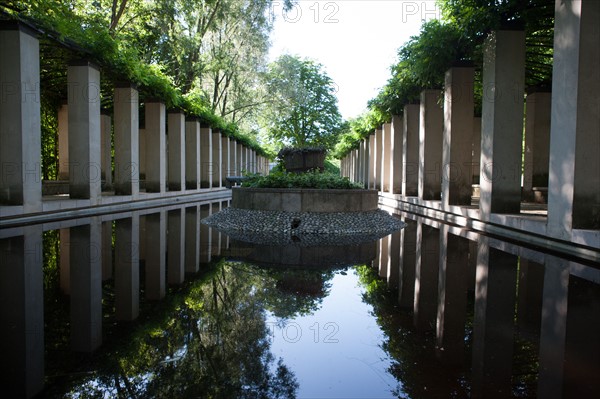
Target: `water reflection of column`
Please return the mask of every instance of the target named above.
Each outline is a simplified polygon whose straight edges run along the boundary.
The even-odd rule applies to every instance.
[[[168,284],[178,285],[184,282],[184,262],[185,240],[185,235],[184,208],[181,208],[168,211],[168,221],[167,250]]]
[[[113,270],[112,265],[112,245],[113,223],[112,221],[102,223],[102,264],[102,280],[105,281],[111,279]]]
[[[416,242],[415,283],[414,304],[414,323],[416,328],[423,331],[433,329],[436,323],[438,284],[439,254],[439,230],[427,225],[417,221]]]
[[[535,334],[539,333],[539,329],[541,321],[541,312],[544,284],[544,268],[541,264],[522,258],[521,257],[519,268],[519,276],[517,302],[517,322],[520,330],[533,332]]]
[[[389,287],[393,289],[397,289],[399,285],[400,268],[400,239],[401,231],[397,231],[389,236],[388,247],[389,266],[388,271],[387,279]]]
[[[185,208],[185,273],[194,273],[198,272],[199,266],[199,248],[198,244],[199,232],[199,219],[198,206]]]
[[[388,236],[381,238],[379,242],[380,249],[379,254],[379,276],[383,278],[387,279],[388,275],[389,261],[389,234]]]
[[[213,228],[211,233],[212,237],[211,236],[212,248],[212,255],[214,256],[218,256],[220,255],[221,243],[221,236],[220,232],[216,229]],[[215,203],[211,204],[211,214],[219,212],[221,209],[221,203]]]
[[[42,225],[24,228],[24,235],[0,240],[0,255],[2,262],[0,269],[0,319],[2,327],[0,331],[0,353],[2,353],[2,366],[0,366],[0,386],[2,386],[2,394],[8,397],[32,397],[43,389],[44,381],[44,329],[42,251]]]
[[[567,323],[568,294],[569,284],[569,262],[552,256],[547,256],[545,265],[540,336],[540,343],[538,389],[538,397],[549,398],[561,398],[563,394],[563,382],[565,355],[565,343]]]
[[[59,259],[60,281],[60,287],[62,292],[66,295],[70,295],[70,232],[69,228],[64,228],[59,230]]]
[[[450,234],[448,225],[442,225],[440,237],[440,244],[438,298],[436,333],[438,354],[444,362],[461,363],[463,359],[465,327],[467,304],[469,241],[465,238]]]
[[[200,263],[209,263],[211,256],[211,228],[204,224],[201,224],[200,229]],[[201,220],[211,215],[211,204],[200,205],[200,214]]]
[[[89,225],[70,227],[70,252],[71,264],[70,273],[72,285],[70,301],[71,350],[85,352],[91,352],[100,347],[102,340],[102,296],[101,223],[96,218],[92,218]]]
[[[490,247],[488,237],[480,237],[478,248],[472,352],[473,352],[472,369],[472,394],[473,398],[486,397],[506,397],[511,396],[511,385],[516,285],[516,273],[518,260],[516,256]]]
[[[135,214],[129,218],[117,219],[115,223],[115,316],[117,320],[128,321],[134,320],[138,317],[139,311],[139,215]]]
[[[167,237],[166,220],[166,211],[162,211],[146,215],[146,233],[145,237],[147,249],[145,267],[145,296],[147,300],[161,300],[165,295],[166,246]]]
[[[400,271],[398,292],[398,300],[400,307],[407,308],[413,308],[414,304],[415,271],[416,255],[416,234],[417,222],[409,219],[404,219],[407,224],[400,232],[400,262],[399,269]]]

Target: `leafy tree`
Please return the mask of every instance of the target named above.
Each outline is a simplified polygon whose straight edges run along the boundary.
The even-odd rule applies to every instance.
[[[310,60],[288,55],[284,55],[269,65],[266,77],[266,86],[270,96],[270,102],[264,106],[262,116],[262,124],[266,129],[270,141],[279,147],[287,145],[297,147],[320,146],[327,148],[333,148],[338,136],[342,122],[341,116],[338,109],[333,81],[323,70],[322,65]]]

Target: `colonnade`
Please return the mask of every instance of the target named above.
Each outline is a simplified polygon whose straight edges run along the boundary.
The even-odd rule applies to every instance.
[[[342,174],[369,188],[396,195],[416,203],[439,201],[441,210],[449,210],[456,206],[471,206],[475,187],[479,193],[479,219],[488,222],[496,214],[519,214],[522,200],[547,201],[547,234],[555,238],[571,240],[574,230],[600,230],[600,145],[600,119],[597,112],[600,99],[600,33],[595,25],[600,15],[600,2],[584,0],[571,2],[556,1],[553,75],[552,88],[525,88],[525,33],[520,30],[499,30],[491,32],[484,43],[482,116],[475,117],[473,92],[474,66],[466,64],[455,64],[446,72],[444,90],[422,90],[419,104],[405,104],[402,115],[395,115],[390,122],[375,130],[341,161]]]
[[[255,173],[268,173],[268,159],[242,143],[179,109],[167,109],[163,100],[147,98],[143,100],[144,120],[140,121],[141,103],[137,86],[128,82],[115,83],[112,113],[101,109],[100,82],[100,68],[88,60],[77,60],[70,63],[67,70],[67,100],[58,111],[59,179],[68,180],[68,191],[70,199],[87,199],[92,206],[101,203],[103,191],[114,190],[114,195],[124,195],[136,200],[141,189],[159,196],[168,191],[187,192],[208,188],[223,188],[225,177],[240,174],[244,171]],[[24,213],[42,211],[41,131],[40,106],[41,93],[40,84],[39,42],[36,30],[15,21],[2,21],[0,25],[0,45],[2,52],[0,63],[2,95],[0,103],[0,205],[21,205]]]

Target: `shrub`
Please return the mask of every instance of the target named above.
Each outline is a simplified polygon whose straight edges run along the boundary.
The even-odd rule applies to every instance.
[[[285,171],[273,171],[268,175],[264,176],[256,175],[248,175],[246,180],[242,184],[243,187],[261,188],[297,188],[320,189],[360,189],[364,188],[360,184],[352,182],[346,177],[342,177],[336,174],[311,170],[303,173],[289,173]]]

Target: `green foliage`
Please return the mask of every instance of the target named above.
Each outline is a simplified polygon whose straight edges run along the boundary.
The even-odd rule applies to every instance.
[[[333,148],[342,125],[342,120],[338,109],[334,83],[324,71],[322,65],[318,64],[313,61],[289,55],[283,55],[269,66],[265,79],[267,89],[272,97],[268,103],[264,105],[261,120],[262,125],[268,133],[268,139],[277,146],[307,147],[314,146],[321,146],[329,149]]]
[[[270,174],[265,176],[257,175],[247,175],[248,179],[243,182],[243,187],[266,188],[296,188],[319,189],[363,189],[361,185],[352,182],[346,177],[341,177],[337,174],[315,171],[310,171],[302,173],[289,173],[285,171],[277,170],[272,170]]]

